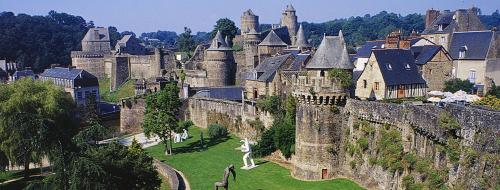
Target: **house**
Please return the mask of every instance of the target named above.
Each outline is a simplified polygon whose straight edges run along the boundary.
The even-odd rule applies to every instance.
[[[357,81],[356,86],[355,96],[362,99],[376,99],[378,100],[385,99],[425,96],[427,88],[426,82],[419,73],[411,50],[407,49],[376,49],[378,50],[373,50],[366,66],[361,75]]]
[[[285,54],[266,58],[252,71],[252,75],[246,80],[245,85],[246,95],[246,99],[252,100],[256,100],[264,96],[271,96],[276,95],[280,93],[282,89],[282,83],[280,77],[280,71],[287,67],[284,65],[289,65],[293,60],[293,56],[290,54]]]
[[[440,45],[424,45],[422,46],[413,46],[410,48],[413,54],[415,61],[417,67],[419,72],[422,76],[426,82],[428,86],[428,91],[442,91],[444,88],[444,81],[450,80],[452,77],[452,72],[453,62],[451,57],[444,47]]]
[[[479,19],[478,14],[479,8],[473,7],[469,9],[459,9],[455,11],[446,10],[442,11],[432,10],[427,10],[425,20],[426,27],[421,36],[427,39],[437,45],[442,45],[445,49],[449,51],[450,40],[451,38],[451,34],[455,32],[478,31],[484,30],[486,29]]]
[[[354,72],[359,71],[363,71],[364,68],[366,64],[367,63],[372,51],[372,49],[383,49],[384,47],[385,40],[378,40],[374,41],[368,41],[359,48],[357,49],[356,56],[357,59],[356,60]]]
[[[86,106],[88,98],[94,97],[97,102],[100,100],[98,79],[93,75],[86,71],[81,69],[76,69],[72,67],[67,68],[57,67],[53,67],[55,68],[46,69],[43,73],[39,75],[39,79],[43,81],[49,81],[53,82],[57,86],[62,87],[66,92],[70,93],[72,97],[78,106]]]
[[[11,81],[14,81],[19,80],[23,78],[28,78],[35,79],[35,75],[33,71],[29,69],[25,69],[27,70],[19,70],[15,71],[11,78]]]
[[[456,32],[452,34],[452,40],[450,46],[450,54],[453,59],[453,76],[465,80],[469,80],[470,82],[475,84],[476,89],[479,94],[485,92],[490,88],[492,83],[500,84],[500,39],[498,36],[498,32],[492,31],[475,31],[471,32]]]

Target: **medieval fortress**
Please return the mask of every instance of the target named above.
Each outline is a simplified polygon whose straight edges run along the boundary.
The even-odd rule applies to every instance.
[[[480,189],[498,182],[500,119],[500,112],[479,108],[448,104],[442,108],[429,105],[395,104],[351,99],[353,90],[329,73],[333,71],[353,76],[359,68],[350,58],[342,31],[336,36],[324,36],[320,46],[315,48],[308,43],[293,6],[288,4],[283,12],[280,24],[273,25],[272,29],[263,31],[259,27],[259,17],[249,9],[241,16],[241,34],[234,39],[228,39],[219,32],[209,44],[197,46],[192,58],[184,62],[175,60],[174,52],[162,49],[146,50],[133,36],[124,36],[112,50],[110,45],[109,34],[106,28],[91,28],[82,41],[82,51],[72,52],[73,66],[84,69],[100,78],[110,78],[112,91],[128,79],[146,79],[169,76],[178,77],[180,72],[186,73],[183,85],[185,96],[189,96],[183,108],[184,117],[193,121],[197,126],[205,127],[213,123],[221,124],[240,137],[256,140],[263,131],[252,125],[258,119],[268,129],[273,121],[270,113],[265,113],[256,106],[257,101],[267,96],[293,96],[297,100],[296,119],[295,152],[287,162],[291,165],[293,177],[304,180],[319,180],[337,178],[349,178],[369,189],[403,189],[408,175],[417,183],[425,181],[430,176],[422,171],[395,171],[377,164],[379,160],[384,160],[383,149],[379,145],[388,131],[394,131],[404,153],[412,153],[427,160],[431,168],[448,172],[441,178],[447,186],[458,189]],[[398,34],[390,34],[384,45],[395,50],[386,51],[386,57],[390,58],[389,53],[409,51],[411,44],[429,45],[430,39],[443,39],[447,41],[453,37],[439,38],[443,35],[442,26],[430,23],[441,23],[439,13],[432,11],[427,16],[427,39],[402,37]],[[121,119],[121,131],[132,131],[139,128],[144,108],[144,100],[140,98],[122,99]],[[396,82],[402,77],[392,80],[396,85],[385,84],[389,90],[393,88],[397,97],[419,95],[428,87],[420,75],[406,80],[415,83],[400,85]],[[444,68],[443,76],[450,77],[452,62],[446,48],[435,50],[447,67],[433,66],[434,72]],[[460,124],[458,129],[441,128],[442,115],[449,115]],[[359,65],[377,69],[377,62],[368,61],[369,55]],[[368,138],[368,145],[361,150],[353,150],[362,138]],[[409,62],[402,70],[409,71],[417,67],[424,70],[429,66],[419,66]],[[242,45],[243,51],[235,51],[231,46],[232,42]],[[371,92],[385,87],[376,83]],[[429,28],[435,26],[438,34],[433,35]],[[450,149],[456,145],[451,142],[458,142],[460,149]],[[388,64],[388,70],[398,69]],[[450,157],[454,150],[458,157]],[[427,77],[427,83],[431,83],[432,77]],[[362,82],[358,81],[358,86],[363,86]]]

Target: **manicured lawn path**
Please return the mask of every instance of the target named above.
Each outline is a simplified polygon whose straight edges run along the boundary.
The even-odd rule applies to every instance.
[[[229,180],[229,188],[235,190],[299,190],[348,189],[363,189],[352,181],[344,179],[338,179],[325,181],[309,182],[297,180],[291,177],[289,170],[271,162],[263,160],[256,160],[258,167],[251,170],[241,170],[243,152],[234,149],[240,146],[239,139],[232,134],[228,139],[217,142],[211,142],[206,138],[207,130],[193,127],[189,131],[190,138],[186,141],[174,145],[174,156],[164,156],[164,145],[160,144],[146,149],[149,154],[154,157],[165,162],[171,166],[183,172],[190,184],[193,190],[206,190],[213,189],[213,183],[221,179],[225,168],[230,164],[234,164],[236,169],[236,181],[234,182],[231,176]],[[205,139],[206,145],[210,145],[206,151],[199,151],[200,130],[203,131]]]

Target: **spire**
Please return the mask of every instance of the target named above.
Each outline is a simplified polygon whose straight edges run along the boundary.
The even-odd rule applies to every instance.
[[[212,40],[212,42],[208,50],[229,50],[232,48],[229,48],[221,34],[220,29]]]
[[[285,10],[287,12],[295,12],[296,11],[293,6],[294,5],[291,4],[287,5],[287,6]]]
[[[295,46],[299,48],[300,50],[300,48],[304,48],[311,47],[307,42],[303,28],[302,24],[300,24],[299,29],[297,33],[297,38],[295,42]]]

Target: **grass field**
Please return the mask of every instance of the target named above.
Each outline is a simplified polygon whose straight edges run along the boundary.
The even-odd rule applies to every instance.
[[[110,80],[111,79],[108,78],[104,79],[100,79],[99,82],[99,91],[101,98],[102,101],[116,103],[122,99],[122,98],[134,96],[135,92],[134,91],[134,80],[129,80],[127,81],[115,91],[114,92],[110,92]]]
[[[239,139],[233,135],[226,139],[218,141],[213,141],[205,140],[208,150],[201,151],[199,147],[200,132],[203,131],[205,138],[207,133],[205,129],[195,128],[190,128],[189,132],[191,137],[187,141],[173,145],[175,155],[166,157],[164,154],[164,146],[161,144],[146,149],[149,154],[154,157],[165,162],[175,168],[183,172],[188,179],[192,189],[213,189],[213,183],[221,179],[224,169],[230,164],[235,164],[237,177],[235,182],[230,177],[229,184],[230,189],[247,190],[255,190],[259,189],[266,190],[297,190],[344,189],[363,189],[352,181],[344,179],[339,179],[324,181],[318,181],[314,182],[297,180],[291,177],[289,170],[271,162],[257,159],[256,163],[258,167],[248,171],[239,169],[242,165],[242,152],[234,149],[240,146]]]

